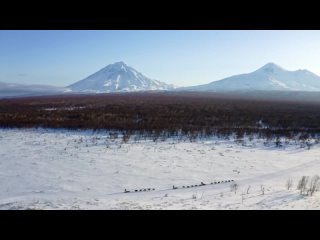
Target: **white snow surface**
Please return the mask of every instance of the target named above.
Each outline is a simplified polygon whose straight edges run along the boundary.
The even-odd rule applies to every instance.
[[[77,82],[69,86],[70,89],[75,92],[88,92],[95,93],[118,92],[142,91],[155,90],[168,90],[173,89],[173,86],[156,80],[151,79],[138,72],[134,69],[123,62],[118,62],[109,65],[84,79]]]
[[[122,143],[122,138],[111,139],[108,132],[76,131],[41,129],[0,129],[0,209],[320,209],[320,193],[318,192],[311,196],[301,196],[295,186],[302,175],[311,176],[320,173],[320,148],[316,143],[308,150],[292,142],[279,149],[272,144],[265,146],[262,139],[246,140],[244,146],[232,140],[225,140],[213,138],[194,142],[172,139],[156,142],[149,140],[140,140],[135,142],[133,137],[126,143]],[[239,186],[237,193],[230,191],[230,183],[208,184],[212,182],[233,179]],[[131,190],[155,187],[155,191],[131,193],[124,193],[124,189]],[[285,184],[288,178],[293,178],[294,186],[290,191],[286,189]],[[202,182],[208,185],[183,189],[182,186],[199,184]],[[261,184],[265,189],[265,195],[261,191]],[[173,185],[179,189],[173,190]],[[250,185],[250,191],[246,193]]]
[[[184,88],[185,90],[198,91],[232,91],[245,90],[256,91],[254,90],[272,91],[276,90],[283,91],[320,91],[320,77],[311,72],[307,70],[303,70],[289,71],[284,69],[276,64],[272,63],[268,63],[254,72],[232,76],[224,79],[212,82],[207,84]]]

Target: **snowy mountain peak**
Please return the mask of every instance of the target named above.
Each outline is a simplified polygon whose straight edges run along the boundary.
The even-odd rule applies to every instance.
[[[108,65],[100,70],[99,72],[102,71],[100,72],[114,71],[118,71],[122,70],[125,71],[130,67],[123,62],[121,60],[120,62],[116,62],[112,64]]]
[[[151,79],[145,76],[133,68],[129,66],[122,61],[116,62],[105,67],[93,74],[88,77],[69,86],[72,91],[81,92],[92,92],[96,93],[113,92],[124,92],[137,91],[160,90],[168,90],[173,88],[173,86],[164,83],[156,80]]]
[[[118,62],[116,62],[107,66],[108,67],[114,69],[124,69],[128,67],[128,65],[127,65],[122,61]]]
[[[265,65],[257,70],[256,71],[258,72],[273,73],[281,71],[286,71],[285,69],[274,63],[271,62],[266,64]]]
[[[285,69],[274,63],[268,63],[255,71],[250,73],[237,75],[226,78],[206,84],[187,88],[184,90],[199,91],[217,91],[239,91],[248,90],[253,91],[257,90],[268,91],[275,91],[273,90],[282,91],[320,91],[320,77],[313,73],[307,70],[303,70],[289,71]]]
[[[124,63],[126,62],[120,61],[118,62],[113,63],[115,64],[109,64],[111,65],[117,66],[116,65],[128,66]]]

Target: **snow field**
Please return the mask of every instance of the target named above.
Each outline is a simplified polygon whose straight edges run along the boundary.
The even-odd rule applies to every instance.
[[[132,139],[127,143],[122,143],[121,137],[112,140],[108,132],[76,131],[41,129],[0,129],[0,209],[316,209],[320,208],[319,193],[309,196],[301,196],[296,188],[297,183],[302,175],[312,176],[316,174],[320,175],[320,149],[318,145],[313,145],[310,150],[292,142],[284,147],[265,146],[262,139],[247,141],[245,145],[237,144],[232,140],[210,139],[193,142],[171,139],[164,141],[141,140],[137,142]],[[236,193],[230,190],[231,182],[183,189],[182,186],[192,185],[234,179],[239,186]],[[155,191],[131,193],[124,193],[124,188],[130,191],[144,188],[155,188]],[[286,189],[285,185],[288,178],[293,179],[294,184],[291,190]],[[173,190],[173,185],[179,189]],[[263,194],[261,188],[265,189]]]

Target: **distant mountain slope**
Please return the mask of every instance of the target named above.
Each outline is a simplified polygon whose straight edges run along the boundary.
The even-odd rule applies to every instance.
[[[146,91],[147,90],[168,90],[173,89],[173,86],[159,81],[148,78],[131,67],[127,66],[124,62],[118,62],[109,65],[88,77],[67,87],[73,91],[78,92],[91,92],[95,93],[114,92]]]
[[[320,77],[311,72],[306,70],[288,71],[277,65],[273,63],[269,63],[255,71],[247,74],[242,74],[233,76],[217,81],[212,82],[208,84],[200,85],[191,87],[181,88],[177,90],[198,91],[227,91],[250,90],[255,90],[272,91],[276,90],[285,91],[320,91]]]
[[[68,89],[60,87],[51,86],[43,85],[25,85],[21,84],[7,83],[0,82],[0,97],[6,97],[27,96],[48,95],[56,94],[60,94],[63,93],[68,92]]]

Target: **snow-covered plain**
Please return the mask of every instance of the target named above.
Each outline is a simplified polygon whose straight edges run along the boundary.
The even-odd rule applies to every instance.
[[[237,143],[233,140],[213,139],[199,140],[195,142],[173,139],[162,141],[143,140],[135,141],[133,136],[127,143],[123,143],[121,137],[114,139],[106,132],[54,130],[46,129],[0,129],[0,209],[320,209],[320,193],[316,192],[313,196],[302,196],[296,188],[297,183],[302,175],[312,176],[320,173],[320,145],[314,143],[310,150],[292,142],[280,148],[275,148],[273,142],[266,147],[263,139],[246,140],[244,145]],[[237,192],[231,192],[230,186],[233,182],[209,185],[210,182],[233,179],[239,186]],[[155,191],[124,193],[124,189],[131,190],[155,187]],[[294,184],[291,190],[286,189],[286,182],[290,177]],[[182,189],[182,186],[198,185],[202,182],[208,185]],[[264,195],[261,190],[262,185],[265,190]],[[173,190],[173,185],[179,189]]]

